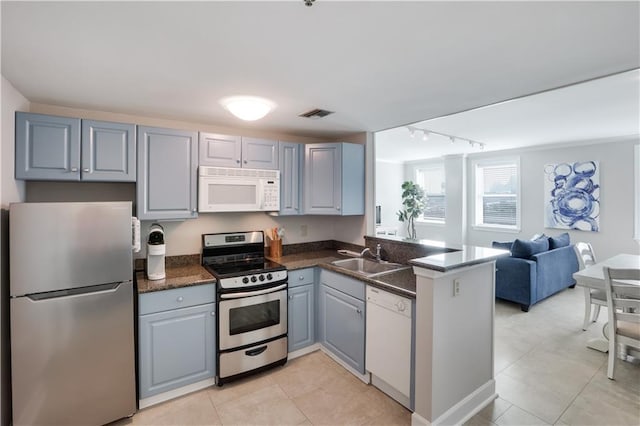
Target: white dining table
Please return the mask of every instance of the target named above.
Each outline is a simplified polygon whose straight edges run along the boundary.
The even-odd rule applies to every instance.
[[[632,268],[630,269],[640,268],[640,255],[628,254],[618,254],[618,255],[597,263],[573,274],[573,276],[576,281],[576,285],[593,289],[605,290],[605,283],[603,267],[618,268]],[[601,337],[590,339],[587,344],[587,347],[603,352],[608,352],[608,341],[605,333],[606,325],[603,329],[603,336]],[[627,281],[621,281],[630,285],[637,285],[640,296],[640,286],[637,282]]]

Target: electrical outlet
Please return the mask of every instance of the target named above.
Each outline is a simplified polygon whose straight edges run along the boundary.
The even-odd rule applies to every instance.
[[[453,296],[459,296],[460,294],[460,283],[459,279],[454,279],[453,284]]]
[[[308,234],[308,228],[306,224],[305,225],[301,225],[300,230],[301,235],[302,237],[306,237]]]

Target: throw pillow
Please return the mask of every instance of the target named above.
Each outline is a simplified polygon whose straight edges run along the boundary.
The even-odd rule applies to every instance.
[[[507,250],[510,251],[512,246],[513,242],[501,242],[493,241],[492,244],[492,248],[501,249]]]
[[[522,258],[527,259],[534,255],[549,250],[549,239],[541,239],[533,241],[516,239],[513,243],[511,249],[512,257]]]
[[[570,237],[568,233],[564,233],[555,237],[549,237],[549,250],[552,250],[558,248],[565,247],[570,245]]]

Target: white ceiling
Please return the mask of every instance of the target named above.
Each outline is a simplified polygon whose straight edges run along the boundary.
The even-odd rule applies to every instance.
[[[425,129],[460,138],[467,138],[484,144],[483,151],[491,151],[547,144],[587,142],[611,142],[630,136],[640,136],[640,69],[618,74],[473,110],[412,124],[412,128]],[[452,144],[449,138],[438,135],[429,135],[427,142],[422,139],[423,133],[417,131],[412,139],[407,127],[403,126],[375,133],[376,158],[383,161],[401,162],[439,157],[444,155],[480,152],[478,145],[471,147],[467,140],[457,140]]]
[[[32,102],[143,115],[328,138],[360,131],[376,131],[440,116],[621,71],[640,67],[639,2],[352,2],[317,0],[313,7],[304,7],[302,0],[274,2],[2,2],[2,74]],[[275,111],[259,122],[246,123],[233,118],[218,103],[220,98],[237,94],[263,96],[279,104]],[[337,111],[321,120],[303,119],[296,115],[316,107]]]

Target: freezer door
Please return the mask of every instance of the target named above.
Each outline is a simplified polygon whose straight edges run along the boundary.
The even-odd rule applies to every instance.
[[[47,295],[38,295],[38,301],[28,297],[11,298],[10,302],[11,328],[11,349],[13,405],[13,425],[101,425],[132,414],[136,411],[135,378],[133,287],[131,282],[127,282],[70,291],[71,295],[57,297],[61,292],[53,293],[51,298],[40,298]]]
[[[131,202],[102,202],[100,203],[18,203],[10,205],[10,294],[14,296],[108,283],[132,280],[131,221]]]

